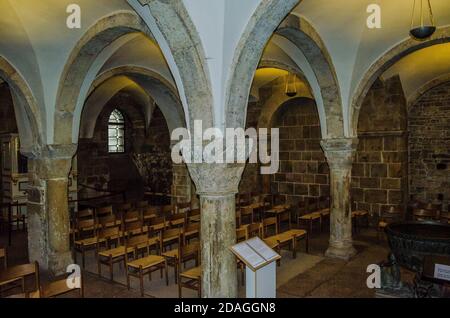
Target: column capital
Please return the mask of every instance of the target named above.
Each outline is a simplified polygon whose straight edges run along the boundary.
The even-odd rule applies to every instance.
[[[77,146],[76,144],[69,144],[67,145],[47,145],[40,149],[39,153],[34,153],[30,158],[34,164],[34,171],[40,178],[47,179],[52,179],[67,178],[71,168],[72,159],[76,152]]]
[[[356,138],[338,138],[336,139],[324,139],[321,141],[321,145],[331,169],[345,169],[343,168],[351,169],[353,158],[356,152],[359,140]]]
[[[202,163],[197,164],[191,163],[187,165],[188,169],[197,189],[197,194],[202,195],[220,196],[227,195],[232,195],[238,193],[238,188],[245,165],[243,164],[224,164]]]

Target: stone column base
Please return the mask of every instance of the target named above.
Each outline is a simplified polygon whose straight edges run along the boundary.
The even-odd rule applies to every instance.
[[[330,244],[330,245],[325,253],[326,258],[327,257],[334,258],[345,260],[347,261],[357,254],[356,250],[353,246],[351,242],[350,243],[338,244]]]
[[[73,258],[72,257],[72,253],[69,251],[61,253],[50,253],[48,256],[48,269],[53,276],[58,276],[66,273],[66,272],[68,265],[74,264]]]

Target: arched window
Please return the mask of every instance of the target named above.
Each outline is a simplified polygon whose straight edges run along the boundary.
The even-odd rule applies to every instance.
[[[125,132],[124,128],[125,124],[123,115],[119,110],[115,109],[112,112],[109,118],[108,127],[108,149],[109,153],[125,153]]]

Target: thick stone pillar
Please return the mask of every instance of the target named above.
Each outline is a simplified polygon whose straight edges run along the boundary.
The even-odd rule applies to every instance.
[[[229,247],[236,243],[235,195],[238,191],[238,187],[245,165],[229,164],[204,164],[188,164],[189,170],[200,197],[201,217],[201,253],[202,275],[202,296],[206,298],[234,298],[238,297],[236,260]]]
[[[330,229],[330,238],[328,250],[326,252],[326,256],[348,260],[357,253],[352,244],[352,226],[351,211],[350,196],[351,174],[353,158],[357,148],[358,140],[354,138],[344,138],[342,139],[332,139],[322,140],[321,144],[327,158],[330,170],[330,194],[331,198]]]
[[[48,147],[38,155],[30,158],[30,188],[28,192],[28,241],[29,257],[30,261],[38,261],[41,267],[48,270],[52,275],[58,275],[66,272],[67,266],[73,263],[70,248],[70,239],[68,199],[68,176],[71,168],[72,158],[75,152],[76,145],[69,145],[67,146],[60,146]]]

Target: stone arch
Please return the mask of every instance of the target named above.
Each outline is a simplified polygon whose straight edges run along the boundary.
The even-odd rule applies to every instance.
[[[285,16],[298,4],[299,0],[263,0],[257,8],[250,20],[237,46],[235,55],[231,66],[232,72],[227,84],[225,103],[226,126],[232,128],[245,126],[248,99],[253,77],[262,56],[263,51],[270,37]]]
[[[419,98],[429,90],[449,81],[450,83],[450,73],[446,73],[448,74],[443,74],[443,75],[433,79],[423,84],[413,95],[409,97],[407,101],[407,104],[408,112],[410,107],[414,105]]]
[[[72,51],[69,57],[61,76],[56,103],[54,130],[55,134],[54,139],[54,144],[67,143],[72,143],[72,135],[73,119],[75,110],[80,98],[80,93],[83,83],[87,76],[93,63],[102,51],[112,43],[121,37],[130,33],[141,32],[152,38],[150,31],[146,25],[137,14],[129,11],[121,11],[105,17],[96,22],[84,35],[78,42]]]
[[[323,138],[340,138],[345,136],[342,103],[339,84],[333,63],[328,51],[325,45],[317,32],[309,22],[305,19],[291,14],[283,22],[275,33],[284,37],[296,45],[304,55],[312,68],[319,84],[324,107],[326,126],[326,134]]]
[[[353,136],[357,136],[357,130],[360,110],[363,104],[365,96],[376,80],[380,75],[402,58],[418,50],[437,44],[445,43],[450,41],[450,27],[444,27],[438,29],[432,37],[428,40],[419,42],[411,38],[406,39],[395,46],[388,51],[374,62],[367,71],[359,83],[358,86],[353,95],[350,107],[350,132]]]
[[[186,121],[188,128],[194,127],[193,121],[198,119],[203,121],[203,128],[213,127],[214,122],[213,101],[211,84],[207,67],[207,61],[200,37],[195,27],[185,6],[181,0],[164,1],[156,0],[139,0],[140,4],[147,5],[149,10],[141,15],[149,25],[156,40],[162,49],[168,61],[178,87],[179,95],[185,109]]]
[[[136,83],[153,99],[160,109],[166,120],[170,131],[176,128],[185,127],[184,113],[176,89],[166,79],[156,72],[137,66],[121,66],[109,70],[99,75],[92,85],[89,92],[89,96],[100,86],[112,78],[118,76],[126,76]]]
[[[40,152],[40,148],[44,137],[42,128],[41,113],[37,102],[31,90],[24,79],[19,73],[4,57],[0,56],[0,78],[8,84],[13,94],[16,119],[21,141],[21,151],[29,155],[35,155]]]

